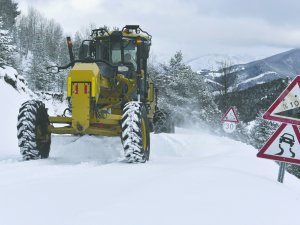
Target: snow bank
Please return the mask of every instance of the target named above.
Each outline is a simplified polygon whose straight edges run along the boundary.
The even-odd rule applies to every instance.
[[[0,160],[3,156],[3,154],[7,155],[13,155],[19,152],[18,146],[17,133],[17,118],[20,106],[24,102],[28,100],[33,98],[37,99],[39,97],[35,94],[28,88],[26,80],[20,75],[17,72],[14,68],[8,66],[4,66],[4,68],[0,68],[0,97],[1,111],[0,115],[2,123],[0,127],[1,140],[5,140],[1,144],[1,149]],[[61,103],[59,100],[52,99],[43,99],[43,101],[49,109],[49,114],[52,115],[58,114],[61,115],[67,106],[66,102]]]
[[[1,147],[0,151],[1,153],[0,158],[4,154],[12,154],[16,151],[18,143],[17,138],[17,122],[18,110],[22,103],[30,98],[27,94],[23,92],[22,94],[16,91],[12,86],[8,84],[4,81],[4,77],[0,78],[0,97],[1,111],[0,115],[1,121],[0,129],[1,139]]]
[[[14,88],[21,94],[23,94],[28,95],[32,97],[36,97],[36,96],[27,86],[27,82],[23,76],[19,75],[17,71],[13,68],[9,66],[4,66],[2,69],[0,66],[0,79],[3,79]]]

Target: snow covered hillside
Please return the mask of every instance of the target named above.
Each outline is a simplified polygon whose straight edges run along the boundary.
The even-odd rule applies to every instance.
[[[191,59],[186,62],[194,71],[199,72],[203,70],[209,70],[216,71],[223,65],[221,64],[225,62],[230,65],[243,64],[262,58],[264,57],[262,56],[241,55],[225,54],[206,54],[208,55],[203,55],[196,58]]]
[[[201,129],[197,130],[177,129],[177,134],[151,134],[151,152],[150,161],[145,164],[130,164],[123,162],[123,151],[119,138],[109,138],[90,136],[52,135],[52,146],[49,159],[33,161],[22,161],[17,145],[16,134],[16,123],[19,105],[25,98],[0,79],[0,101],[2,108],[1,119],[2,117],[0,155],[0,224],[7,225],[97,225],[101,224],[132,225],[163,225],[167,224],[208,225],[269,225],[294,225],[300,202],[300,181],[287,173],[283,185],[276,182],[278,167],[274,162],[256,158],[257,151],[252,147],[223,137],[215,136]]]
[[[278,79],[293,78],[300,73],[300,49],[293,49],[288,51],[284,52],[258,60],[246,63],[237,63],[237,60],[235,61],[225,57],[221,62],[227,61],[227,65],[232,65],[227,71],[227,80],[229,83],[229,91],[234,90],[236,91],[245,90],[256,85],[270,82]],[[211,90],[212,91],[216,91],[219,87],[215,85],[217,84],[223,85],[224,81],[224,72],[218,67],[207,67],[207,69],[197,70],[199,74],[205,77],[207,83]],[[188,64],[193,66],[193,61]],[[216,57],[216,61],[219,59]]]

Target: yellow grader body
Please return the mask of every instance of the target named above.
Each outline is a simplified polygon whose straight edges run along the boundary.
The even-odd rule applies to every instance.
[[[72,117],[66,117],[58,116],[49,118],[51,124],[49,128],[51,133],[64,134],[91,134],[109,136],[116,136],[120,135],[120,129],[121,111],[115,109],[113,115],[111,108],[101,109],[103,111],[99,119],[97,116],[95,110],[96,103],[100,103],[100,94],[105,94],[109,88],[108,81],[106,77],[101,77],[100,70],[96,63],[77,63],[71,70],[68,77],[68,85],[67,94],[69,99],[70,97],[72,104]],[[111,97],[105,100],[111,105],[115,104],[118,100],[117,96],[109,96]],[[55,127],[54,123],[61,123],[68,125],[64,127]]]
[[[71,70],[68,77],[68,83],[67,96],[72,100],[72,117],[62,117],[64,116],[49,117],[51,125],[49,125],[49,132],[57,134],[89,134],[107,136],[120,136],[121,133],[120,124],[122,117],[122,111],[120,105],[121,100],[118,95],[121,93],[122,84],[126,84],[128,88],[127,98],[135,91],[136,85],[135,80],[126,78],[121,74],[119,74],[115,77],[118,82],[113,91],[109,83],[109,79],[101,75],[100,69],[96,63],[77,63]],[[149,95],[149,104],[152,103],[153,109],[149,115],[149,119],[152,119],[154,114],[154,88],[151,80],[148,93]],[[107,105],[103,108],[95,109],[95,105]],[[55,124],[67,124],[67,126],[61,127],[62,126],[55,127]]]

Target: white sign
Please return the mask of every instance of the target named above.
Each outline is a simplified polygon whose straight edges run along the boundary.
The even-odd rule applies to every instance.
[[[234,107],[230,107],[225,114],[222,119],[222,122],[233,122],[238,123],[239,121],[236,113],[234,109]]]
[[[286,123],[297,125],[300,125],[300,76],[297,76],[291,83],[281,94],[277,99],[265,113],[263,116],[264,120],[265,119]]]
[[[259,152],[257,155],[258,157],[270,159],[278,161],[288,162],[291,163],[300,164],[300,148],[299,144],[300,134],[299,130],[297,126],[293,125],[282,124],[270,138]]]
[[[227,133],[231,133],[235,131],[236,127],[236,123],[234,122],[223,122],[223,130]]]

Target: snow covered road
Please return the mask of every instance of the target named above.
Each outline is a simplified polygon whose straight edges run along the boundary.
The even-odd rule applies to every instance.
[[[151,160],[145,164],[128,164],[123,161],[123,151],[119,138],[107,138],[91,136],[52,136],[52,145],[49,159],[33,161],[22,161],[17,145],[16,128],[18,109],[25,98],[3,82],[0,82],[1,119],[5,117],[0,128],[1,137],[0,154],[0,225],[141,225],[258,225],[298,225],[297,218],[300,208],[300,181],[287,173],[283,185],[276,182],[278,167],[274,162],[256,158],[257,151],[252,147],[226,138],[214,136],[202,130],[193,130],[177,129],[177,134],[151,134]]]
[[[152,146],[151,159],[147,164],[128,164],[122,161],[122,147],[118,138],[100,138],[92,136],[53,136],[53,142],[50,158],[45,160],[21,162],[17,151],[9,156],[1,157],[0,166],[0,224],[10,225],[25,224],[37,225],[90,224],[126,224],[130,225],[141,224],[231,224],[243,225],[266,224],[295,224],[295,217],[299,210],[300,197],[299,180],[287,174],[284,184],[277,183],[276,179],[278,167],[274,162],[255,158],[256,151],[251,147],[235,141],[201,132],[179,129],[179,133],[171,134],[151,135]]]

